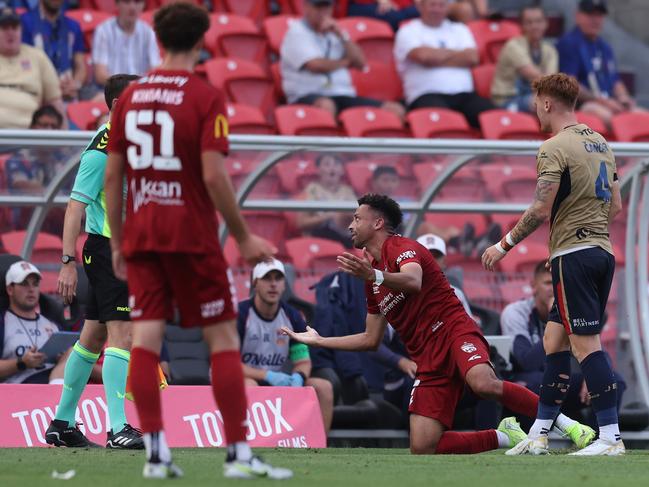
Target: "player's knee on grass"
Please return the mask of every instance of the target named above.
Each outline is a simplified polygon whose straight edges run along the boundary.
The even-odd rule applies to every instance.
[[[419,455],[428,454],[434,454],[440,439],[444,432],[445,428],[440,422],[434,419],[414,414],[410,414],[410,450],[411,454]]]
[[[83,327],[80,335],[79,342],[85,349],[93,353],[97,354],[101,352],[107,340],[107,333],[106,326],[95,320],[86,320]]]

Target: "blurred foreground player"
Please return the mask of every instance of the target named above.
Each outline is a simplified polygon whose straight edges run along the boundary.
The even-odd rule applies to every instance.
[[[579,361],[599,427],[599,440],[572,455],[620,455],[626,451],[620,436],[617,409],[617,384],[612,368],[601,348],[600,335],[604,323],[603,317],[614,274],[615,259],[609,237],[609,223],[622,209],[622,205],[614,155],[605,139],[586,125],[577,121],[575,107],[579,92],[578,80],[562,73],[542,77],[533,83],[534,102],[542,130],[554,135],[540,146],[537,158],[538,181],[533,203],[510,233],[500,242],[486,250],[482,257],[483,266],[490,271],[514,247],[550,218],[549,253],[555,299],[543,337],[546,360],[537,417],[527,439],[507,454],[548,454],[548,434],[567,395],[570,379],[570,352]]]
[[[201,326],[210,350],[213,393],[223,418],[227,447],[224,475],[231,478],[289,478],[292,471],[272,467],[254,455],[246,441],[246,400],[236,324],[236,301],[227,267],[218,242],[215,207],[221,212],[245,259],[253,264],[271,256],[275,250],[268,242],[250,234],[237,206],[231,182],[224,166],[224,155],[228,150],[226,113],[222,94],[193,73],[210,21],[204,9],[188,3],[172,3],[159,9],[154,18],[155,32],[166,53],[163,64],[125,91],[116,107],[105,182],[107,210],[113,237],[111,241],[113,264],[117,276],[128,280],[133,328],[131,383],[145,443],[147,459],[143,473],[146,478],[181,477],[182,471],[173,464],[163,429],[158,381],[158,362],[166,321],[173,319],[172,301],[178,304],[182,326]],[[125,220],[122,224],[122,182],[125,171],[129,188]]]
[[[365,332],[341,337],[322,337],[310,327],[304,334],[284,329],[292,338],[310,345],[345,350],[375,350],[382,340],[388,321],[398,332],[411,358],[418,366],[410,400],[410,450],[414,454],[451,453],[458,454],[477,453],[504,447],[513,447],[526,436],[514,418],[505,418],[496,430],[472,432],[450,432],[456,407],[466,384],[481,398],[499,401],[511,411],[531,417],[536,413],[538,397],[523,386],[498,379],[489,361],[489,346],[475,322],[468,315],[430,252],[417,242],[394,233],[402,222],[402,213],[398,204],[387,196],[368,194],[358,200],[359,206],[349,227],[354,247],[363,250],[363,259],[347,252],[337,258],[342,270],[366,281],[368,312]],[[561,415],[558,425],[559,429],[591,430]],[[570,437],[578,443],[582,435],[575,431]]]

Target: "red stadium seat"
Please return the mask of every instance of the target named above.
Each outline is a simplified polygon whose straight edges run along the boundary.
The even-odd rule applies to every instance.
[[[317,169],[313,157],[300,157],[299,154],[289,159],[283,160],[276,166],[280,182],[283,190],[289,194],[295,194],[303,188],[311,181],[317,179]]]
[[[344,247],[341,243],[324,239],[312,237],[300,237],[286,241],[286,248],[297,270],[316,269],[322,270],[327,269],[335,270],[338,266],[336,261],[336,257],[346,251]]]
[[[484,201],[486,197],[486,187],[479,173],[472,167],[462,167],[444,184],[435,198],[436,201]],[[444,167],[433,162],[431,163],[425,162],[414,165],[413,170],[421,188],[425,191],[440,174]]]
[[[410,111],[406,117],[410,126],[411,131],[416,138],[435,138],[470,139],[479,138],[476,133],[469,125],[466,119],[462,113],[452,110],[441,108],[423,108]]]
[[[269,2],[257,0],[221,0],[222,3],[227,11],[236,14],[249,17],[259,25],[269,14]]]
[[[81,0],[79,3],[79,8],[99,11],[106,12],[113,14],[117,14],[116,1],[114,0]]]
[[[509,21],[476,20],[468,23],[467,25],[471,31],[478,47],[479,56],[482,63],[486,62],[497,63],[500,51],[506,42],[511,38],[521,34],[520,26],[516,23]]]
[[[228,57],[248,60],[263,65],[268,64],[267,55],[268,47],[266,39],[257,26],[250,18],[233,14],[226,14],[222,13],[210,15],[211,25],[205,36],[205,47],[214,57]]]
[[[350,70],[353,84],[356,89],[358,96],[373,98],[384,101],[397,101],[403,98],[402,82],[393,64],[394,63],[372,62],[368,62],[363,70],[354,69]]]
[[[326,275],[326,272],[318,272],[312,273],[303,271],[298,273],[293,284],[293,291],[298,297],[314,304],[316,303],[315,289],[310,289],[315,285]]]
[[[288,223],[282,212],[258,211],[244,211],[243,214],[249,227],[252,232],[268,240],[280,248],[283,247],[283,242],[286,240],[287,234]]]
[[[247,263],[242,258],[235,240],[230,234],[226,239],[225,245],[223,247],[223,254],[226,261],[229,267],[234,268],[243,268],[247,266]]]
[[[474,85],[474,89],[479,96],[489,99],[491,98],[491,86],[495,75],[496,65],[494,64],[484,64],[472,68],[472,73]]]
[[[220,89],[224,90],[230,101],[238,103],[243,103],[259,107],[270,121],[276,102],[275,86],[261,66],[252,62],[239,59],[221,58],[209,60],[203,64],[209,82]]]
[[[371,181],[373,173],[378,166],[389,166],[394,168],[400,176],[400,185],[392,196],[394,197],[403,196],[407,196],[414,197],[417,189],[417,182],[412,176],[408,169],[402,165],[396,164],[378,163],[372,160],[365,159],[361,160],[348,161],[345,166],[346,175],[356,194],[361,195],[370,191]]]
[[[477,213],[426,213],[424,217],[424,221],[440,228],[450,228],[454,227],[461,230],[465,224],[470,224],[474,227],[476,235],[483,235],[487,228],[487,220],[485,215]]]
[[[379,108],[369,107],[358,107],[354,108],[350,108],[340,113],[339,118],[343,125],[347,134],[352,137],[410,137],[409,133],[403,125],[402,121],[393,113]]]
[[[578,122],[588,125],[591,129],[597,132],[611,142],[612,138],[612,135],[604,122],[600,118],[595,115],[578,111],[577,110],[576,115]]]
[[[642,112],[626,112],[614,116],[612,122],[613,132],[617,141],[624,142],[645,142],[649,141],[649,114]]]
[[[236,290],[236,296],[238,301],[242,301],[248,299],[251,294],[251,274],[248,269],[244,267],[232,272],[232,278],[235,290]]]
[[[63,251],[63,244],[61,238],[55,235],[42,232],[37,235],[29,262],[36,264],[43,263],[60,263],[60,259]],[[7,252],[14,255],[21,255],[24,242],[26,238],[26,231],[12,231],[1,234],[2,245]]]
[[[81,130],[90,130],[95,128],[95,123],[98,117],[109,112],[108,108],[104,102],[84,101],[79,101],[77,102],[72,102],[67,105],[67,113],[69,120],[77,126]]]
[[[389,23],[378,19],[363,17],[348,17],[338,21],[340,28],[349,33],[351,40],[355,42],[363,51],[365,57],[368,61],[385,62],[392,59],[393,53],[394,33]]]
[[[85,9],[79,9],[75,10],[67,10],[65,15],[79,22],[83,34],[88,47],[92,46],[94,32],[98,25],[102,23],[113,16],[112,13],[95,10]]]
[[[248,151],[240,151],[242,152],[231,151],[229,155],[225,160],[226,168],[236,190],[239,190],[242,184],[247,178],[265,159],[268,156],[262,152],[257,153]],[[275,170],[271,168],[254,186],[249,196],[263,198],[276,198],[280,197],[280,186],[279,179]]]
[[[233,134],[276,134],[275,129],[267,123],[263,113],[256,107],[248,105],[238,104],[232,104],[228,103],[227,108],[229,128],[229,132]]]
[[[532,289],[530,283],[530,279],[518,279],[500,284],[500,289],[505,305],[515,302],[522,299],[528,298],[532,296]]]
[[[280,135],[309,135],[332,136],[339,136],[340,132],[334,118],[329,111],[309,105],[286,105],[275,108],[275,118]]]
[[[536,187],[537,175],[535,167],[504,164],[489,164],[479,168],[483,179],[492,198],[496,201],[522,201],[531,202]]]
[[[500,268],[503,272],[510,273],[521,273],[527,276],[531,276],[535,267],[540,261],[547,260],[549,256],[548,251],[548,246],[538,242],[530,241],[525,240],[517,245],[499,262]]]
[[[270,49],[275,53],[279,53],[283,39],[289,27],[291,22],[299,21],[299,17],[292,15],[277,15],[264,19],[262,28],[269,42]]]
[[[540,131],[538,123],[535,117],[526,113],[519,113],[496,109],[483,112],[479,116],[480,125],[485,139],[502,140],[543,140],[543,136]]]

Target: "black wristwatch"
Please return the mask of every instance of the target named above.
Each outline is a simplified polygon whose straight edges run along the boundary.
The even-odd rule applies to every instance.
[[[74,256],[65,254],[61,256],[61,261],[63,264],[67,264],[76,260]]]
[[[23,371],[27,369],[27,365],[26,364],[22,359],[22,357],[18,357],[16,360],[16,363],[18,371]]]

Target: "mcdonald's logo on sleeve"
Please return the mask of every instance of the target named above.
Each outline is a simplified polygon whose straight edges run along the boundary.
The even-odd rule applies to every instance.
[[[224,114],[218,114],[215,120],[214,127],[214,135],[216,139],[223,138],[227,138],[229,135],[229,125],[227,119]]]

